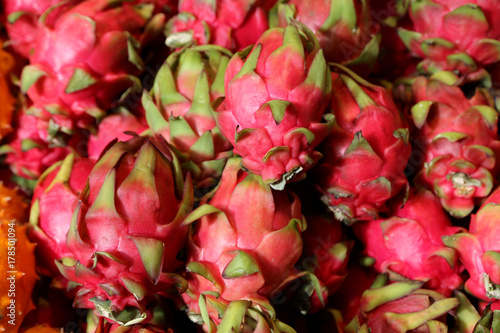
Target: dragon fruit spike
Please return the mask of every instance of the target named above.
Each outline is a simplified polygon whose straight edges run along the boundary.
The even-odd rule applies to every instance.
[[[370,7],[366,0],[360,3],[350,0],[310,0],[306,1],[294,0],[279,0],[270,12],[270,27],[285,27],[292,19],[296,19],[309,27],[317,37],[320,45],[328,62],[341,63],[359,73],[367,73],[374,67],[379,51],[380,37],[378,33],[379,27],[370,14]]]
[[[350,225],[359,220],[377,219],[379,211],[387,211],[386,202],[401,191],[408,188],[408,181],[404,172],[411,152],[408,127],[395,104],[391,94],[385,88],[370,83],[342,65],[335,64],[331,76],[332,82],[331,115],[335,120],[332,131],[319,148],[324,157],[311,174],[323,196],[323,200],[338,220]],[[370,164],[369,168],[363,167]]]
[[[234,147],[234,153],[242,156],[242,165],[251,172],[262,176],[265,182],[274,188],[282,190],[287,182],[305,177],[305,172],[320,160],[321,154],[313,149],[328,135],[333,123],[330,117],[323,123],[323,113],[328,103],[331,91],[331,81],[328,67],[316,37],[307,27],[296,21],[285,28],[276,28],[266,31],[257,42],[255,46],[238,53],[233,56],[226,70],[225,83],[226,99],[217,119],[221,133],[230,140]]]
[[[89,175],[95,163],[87,158],[76,157],[72,152],[62,161],[56,163],[45,171],[38,180],[35,186],[30,213],[28,235],[31,241],[38,243],[35,251],[38,269],[42,274],[54,277],[60,277],[60,273],[53,261],[61,258],[65,262],[71,262],[72,256],[66,245],[66,236],[70,226],[75,202],[82,191]]]
[[[223,81],[225,70],[231,54],[228,50],[212,45],[188,48],[171,54],[158,72],[151,92],[152,96],[145,92],[142,99],[146,114],[146,119],[150,128],[155,135],[161,135],[174,147],[182,165],[184,172],[190,172],[196,188],[207,188],[215,185],[219,179],[227,159],[231,154],[232,145],[220,132],[216,123],[214,108],[214,104],[218,104],[224,95]]]
[[[150,138],[135,137],[127,141],[115,143],[99,160],[89,175],[87,185],[73,214],[66,245],[74,257],[74,263],[70,265],[56,261],[61,274],[76,285],[74,307],[93,309],[96,315],[121,324],[138,323],[147,318],[148,308],[154,304],[156,294],[171,298],[186,287],[183,279],[172,272],[181,267],[176,255],[184,245],[188,229],[180,224],[191,210],[193,203],[193,189],[189,176],[184,183],[177,161],[166,144]]]

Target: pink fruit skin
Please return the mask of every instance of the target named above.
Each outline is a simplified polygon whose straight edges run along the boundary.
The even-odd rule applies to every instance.
[[[429,191],[420,191],[411,195],[402,208],[398,208],[393,211],[391,218],[384,220],[375,220],[354,225],[354,230],[365,246],[365,254],[375,259],[374,269],[382,273],[388,273],[391,278],[399,279],[398,276],[412,280],[427,281],[425,287],[439,292],[448,297],[462,282],[460,275],[461,265],[456,261],[454,251],[442,244],[441,237],[455,234],[462,229],[451,226],[451,222],[441,206],[438,199]],[[452,262],[448,263],[445,257],[449,257]]]
[[[221,46],[234,51],[239,51],[250,45],[254,44],[263,32],[264,33],[268,28],[268,23],[267,12],[262,8],[246,0],[242,1],[232,1],[220,0],[214,1],[215,6],[213,7],[208,3],[191,0],[185,0],[180,2],[178,10],[181,13],[188,13],[192,15],[187,19],[174,17],[171,22],[172,26],[171,33],[176,33],[186,31],[192,31],[194,42],[198,45],[213,44]]]
[[[185,243],[188,228],[180,224],[193,207],[193,189],[188,177],[184,185],[174,183],[179,179],[171,161],[172,156],[167,146],[150,138],[136,137],[127,141],[116,143],[102,156],[90,174],[88,180],[88,187],[80,196],[80,202],[74,212],[72,226],[68,234],[67,246],[77,261],[76,266],[68,266],[58,263],[58,267],[66,278],[79,284],[73,306],[94,309],[97,316],[100,313],[91,299],[111,302],[108,307],[118,313],[128,306],[134,307],[144,312],[154,299],[156,293],[169,297],[170,288],[180,281],[172,273],[181,266],[177,258],[178,253]],[[185,194],[179,193],[181,185]],[[139,292],[143,297],[133,296]]]
[[[312,175],[323,195],[323,200],[342,222],[352,223],[358,220],[370,220],[376,218],[379,211],[387,211],[386,202],[408,186],[408,181],[404,172],[411,153],[411,147],[406,136],[408,128],[393,100],[392,95],[383,87],[369,84],[365,81],[341,72],[332,72],[332,89],[331,110],[336,122],[331,132],[319,148],[324,155]],[[349,90],[348,83],[358,86],[359,92]],[[359,102],[368,104],[361,106]]]
[[[224,110],[219,112],[218,123],[222,134],[231,141],[234,147],[234,153],[243,157],[242,164],[252,172],[261,175],[266,183],[282,182],[286,174],[293,174],[299,168],[306,170],[313,166],[321,156],[314,149],[328,134],[331,124],[321,123],[323,114],[330,96],[330,87],[328,70],[320,65],[325,60],[318,45],[310,52],[302,50],[303,45],[290,41],[290,36],[296,28],[291,26],[284,29],[278,28],[269,30],[262,35],[246,59],[242,59],[240,55],[233,56],[227,68],[225,78],[225,88],[226,96]],[[271,104],[276,101],[286,103],[283,118],[279,121],[273,119]],[[238,72],[250,61],[256,68],[240,76]],[[313,134],[311,141],[304,135],[306,131]],[[313,62],[317,65],[315,70],[309,71]],[[258,55],[256,62],[254,58]]]
[[[132,62],[130,38],[134,38],[140,43],[142,37],[141,33],[148,21],[136,9],[137,4],[126,2],[116,7],[111,6],[108,2],[100,0],[86,0],[66,10],[52,22],[46,23],[40,26],[35,46],[30,58],[31,66],[46,73],[30,86],[27,92],[35,107],[41,109],[56,106],[68,117],[74,120],[88,121],[93,118],[87,113],[98,110],[105,111],[111,108],[124,92],[133,85],[132,77],[141,73],[143,64]],[[76,70],[84,72],[89,84],[69,90],[69,84]],[[79,38],[75,39],[76,34]]]
[[[40,26],[38,21],[41,15],[45,13],[51,7],[56,6],[46,19],[49,20],[55,17],[69,5],[74,4],[82,0],[60,1],[62,0],[40,0],[36,1],[26,0],[4,0],[3,2],[5,17],[5,24],[10,40],[10,42],[15,51],[24,57],[29,58],[31,52],[35,46],[38,36],[38,31]],[[17,12],[24,12],[16,21],[12,23],[7,20],[8,16]]]
[[[214,281],[212,282],[198,274],[190,274],[188,278],[190,292],[182,295],[191,312],[200,313],[198,302],[201,293],[207,291],[215,291],[221,294],[217,301],[227,304],[231,301],[243,299],[263,301],[281,288],[283,283],[295,274],[294,265],[300,257],[302,250],[301,228],[297,223],[302,219],[300,201],[293,193],[285,191],[274,191],[257,176],[244,172],[239,165],[239,159],[234,158],[228,161],[218,188],[209,203],[221,212],[206,215],[196,222],[193,234],[188,243],[188,263],[202,263],[209,270]],[[224,274],[226,267],[241,250],[253,259],[258,267],[258,271],[248,276],[230,277]],[[217,325],[220,321],[217,312],[209,308],[210,317]]]
[[[66,245],[66,236],[70,226],[74,208],[79,195],[84,188],[89,174],[94,166],[95,162],[87,158],[78,158],[77,156],[72,164],[70,171],[69,179],[65,181],[59,181],[51,185],[61,168],[60,166],[43,175],[39,180],[33,192],[32,205],[37,201],[39,212],[36,227],[31,224],[28,233],[30,240],[37,243],[35,254],[37,259],[38,269],[42,274],[54,277],[61,275],[53,261],[65,257],[73,257]]]
[[[111,141],[116,139],[119,141],[125,141],[131,138],[131,135],[124,133],[128,131],[140,134],[147,129],[147,126],[136,117],[133,115],[128,113],[126,114],[115,114],[105,117],[101,122],[98,127],[96,135],[90,135],[88,143],[88,157],[92,159],[97,160]]]
[[[500,36],[500,25],[497,18],[499,14],[498,4],[494,1],[462,0],[458,1],[444,0],[432,0],[424,3],[409,11],[413,26],[409,29],[422,34],[421,38],[416,38],[410,41],[409,46],[413,53],[425,59],[421,66],[425,70],[433,71],[437,69],[455,71],[466,74],[479,70],[483,70],[485,66],[498,62],[500,55],[495,44],[489,44],[488,40],[497,40]],[[476,65],[471,65],[465,62],[453,59],[447,56],[466,53]],[[425,40],[434,38],[443,39],[446,43],[444,47],[438,44],[425,49]],[[463,5],[469,7],[459,13],[453,12]]]
[[[14,174],[30,179],[36,179],[49,167],[58,161],[63,160],[72,150],[85,156],[86,152],[86,140],[82,133],[77,131],[65,145],[60,147],[56,146],[51,146],[48,141],[48,121],[29,114],[23,111],[19,116],[18,122],[19,126],[16,130],[13,139],[8,145],[13,149],[7,155],[6,160]],[[23,143],[29,141],[35,144],[31,149],[27,150],[23,147]]]
[[[498,221],[499,212],[497,206],[500,202],[500,190],[498,187],[488,198],[483,204],[476,214],[472,215],[469,229],[469,233],[458,234],[454,237],[449,237],[445,238],[445,243],[458,251],[460,260],[471,277],[465,283],[466,290],[483,301],[481,307],[486,306],[488,302],[494,302],[493,307],[498,308],[500,303],[497,299],[488,297],[485,287],[485,273],[489,276],[490,283],[497,288],[500,284],[500,259],[500,245],[498,241],[500,234],[500,229]]]
[[[304,246],[301,263],[307,270],[309,267],[319,280],[328,290],[328,295],[334,295],[340,287],[348,273],[346,268],[353,243],[348,241],[343,241],[343,236],[341,224],[337,221],[330,218],[318,215],[307,216],[307,229],[302,235]],[[321,308],[321,304],[316,304],[309,312],[314,312]]]

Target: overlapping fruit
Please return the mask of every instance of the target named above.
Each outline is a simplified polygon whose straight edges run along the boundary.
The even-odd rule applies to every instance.
[[[377,333],[408,332],[500,333],[500,141],[498,130],[500,59],[500,3],[490,0],[85,0],[2,0],[0,10],[0,215],[0,332],[172,333],[179,332],[307,333],[314,332]]]

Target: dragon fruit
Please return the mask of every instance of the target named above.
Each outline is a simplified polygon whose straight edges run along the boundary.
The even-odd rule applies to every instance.
[[[220,325],[222,326],[227,315],[231,312],[230,318],[237,315],[242,318],[252,306],[260,306],[267,313],[270,307],[268,299],[288,281],[298,276],[293,267],[301,255],[302,247],[301,231],[305,229],[305,222],[302,217],[300,203],[293,193],[285,191],[275,191],[265,184],[260,176],[244,172],[241,168],[239,158],[233,158],[228,161],[217,189],[202,200],[201,206],[192,212],[184,222],[185,225],[196,221],[193,233],[188,242],[188,290],[182,296],[188,307],[188,314],[192,320],[204,325],[205,330],[209,331]],[[236,314],[232,312],[235,307],[240,309]]]
[[[322,118],[331,94],[331,79],[323,54],[317,39],[309,29],[296,21],[285,28],[276,28],[266,31],[259,39],[254,47],[235,54],[230,61],[225,76],[225,86],[226,98],[217,118],[221,133],[230,140],[234,147],[234,153],[242,156],[242,165],[251,172],[262,176],[265,183],[269,184],[275,189],[283,189],[288,181],[305,176],[305,171],[312,167],[322,155],[313,149],[329,134],[332,123],[330,118],[323,123]]]
[[[90,136],[87,145],[88,157],[91,159],[98,160],[100,156],[111,142],[116,139],[119,141],[124,141],[130,138],[130,135],[125,132],[132,132],[140,134],[146,130],[145,120],[141,119],[125,109],[121,109],[118,113],[111,114],[102,119],[97,129],[97,132]]]
[[[216,124],[215,115],[212,103],[218,103],[224,95],[223,79],[227,64],[232,54],[223,48],[211,45],[188,48],[170,55],[158,72],[151,92],[152,98],[146,92],[143,96],[143,104],[146,111],[146,118],[149,126],[154,134],[163,136],[175,149],[185,171],[191,173],[196,188],[208,188],[215,185],[219,179],[227,159],[231,154],[232,145],[220,132]]]
[[[298,266],[313,273],[322,287],[326,288],[327,292],[322,295],[324,299],[333,294],[338,290],[348,274],[346,269],[353,243],[352,241],[344,240],[341,223],[327,216],[313,215],[306,218],[308,224],[306,231],[302,234],[303,244],[303,250],[301,259],[298,264]],[[315,312],[323,308],[325,304],[321,302],[311,283],[305,287],[305,295],[309,296],[309,300],[302,300],[299,304],[302,308],[302,312]],[[315,280],[310,280],[310,282],[315,282]]]
[[[84,188],[88,177],[95,163],[91,159],[76,157],[72,152],[62,161],[56,163],[44,172],[38,180],[33,192],[28,233],[29,239],[37,244],[36,253],[38,271],[42,274],[54,277],[59,277],[60,273],[54,261],[58,259],[72,260],[72,255],[66,245],[66,238],[71,222],[73,212],[80,194]]]
[[[496,189],[488,198],[480,208],[476,214],[472,215],[468,233],[466,232],[444,237],[443,238],[444,243],[458,252],[460,261],[462,262],[470,277],[465,283],[465,290],[482,300],[483,309],[487,302],[494,302],[492,308],[496,309],[500,309],[500,247],[497,240],[500,230],[497,216],[496,216],[500,201],[500,189]]]
[[[408,129],[397,108],[390,93],[384,88],[369,83],[343,66],[337,65],[337,70],[331,73],[332,85],[331,113],[335,119],[335,123],[330,134],[319,149],[325,156],[311,173],[323,196],[323,200],[338,220],[351,225],[359,220],[369,220],[377,218],[379,211],[387,211],[386,202],[408,186],[408,182],[404,172],[411,152],[411,147],[408,141]]]
[[[55,163],[62,160],[69,154],[73,152],[83,155],[86,153],[86,139],[81,130],[70,131],[70,133],[65,133],[61,127],[52,121],[43,119],[29,113],[27,109],[23,109],[18,116],[17,123],[12,140],[5,145],[6,161],[13,173],[19,176],[30,179],[37,179],[48,168]]]
[[[55,262],[64,277],[76,284],[74,307],[93,309],[96,315],[121,324],[139,323],[148,317],[156,295],[170,296],[183,288],[182,278],[173,272],[181,266],[176,258],[186,239],[188,228],[180,224],[191,210],[193,203],[193,189],[189,177],[184,184],[177,163],[166,144],[149,138],[136,137],[127,141],[115,143],[99,160],[89,175],[87,186],[80,195],[80,201],[74,212],[67,238],[67,247],[74,257],[74,264]]]
[[[211,44],[218,45],[233,51],[238,51],[254,43],[268,28],[268,23],[267,12],[261,4],[254,0],[229,1],[221,0],[207,1],[185,0],[179,1],[178,14],[168,21],[166,28],[167,44],[171,47],[176,48],[187,45],[202,45]]]
[[[5,19],[5,26],[9,35],[10,39],[8,43],[16,52],[28,59],[36,43],[38,35],[40,17],[44,15],[43,20],[47,21],[56,17],[63,11],[66,6],[80,2],[82,0],[71,0],[67,1],[55,0],[41,0],[37,1],[17,0],[2,0],[4,11]]]
[[[391,213],[391,218],[361,222],[354,225],[354,230],[365,246],[365,254],[374,259],[374,268],[381,273],[388,273],[391,280],[409,279],[426,282],[425,288],[432,289],[446,296],[450,295],[454,289],[458,288],[462,281],[459,274],[461,266],[457,263],[456,252],[444,245],[440,237],[454,234],[462,230],[457,227],[452,227],[450,220],[442,208],[437,198],[430,192],[425,190],[416,193],[412,192],[402,208],[398,207]]]
[[[365,1],[361,2],[355,1],[310,0],[306,1],[296,0],[280,0],[271,11],[270,27],[278,26],[285,27],[293,18],[308,26],[316,35],[327,61],[344,64],[358,72],[368,73],[373,67],[378,56],[380,39],[378,33],[380,28],[378,23],[371,17],[369,4]]]
[[[345,328],[344,332],[348,333],[363,332],[381,333],[390,332],[447,332],[446,322],[443,318],[447,313],[459,305],[459,300],[456,298],[448,298],[432,290],[420,289],[423,283],[412,281],[403,281],[394,283],[386,286],[366,290],[363,294],[358,315]]]
[[[494,1],[463,0],[459,1],[443,0],[427,0],[425,1],[412,1],[410,7],[410,17],[413,23],[411,29],[400,28],[399,32],[400,36],[406,45],[414,54],[423,59],[417,69],[429,73],[434,73],[441,70],[455,71],[463,75],[467,75],[472,79],[476,80],[487,75],[485,67],[498,62],[500,58],[499,46],[500,30],[500,23],[496,18],[500,13],[498,3]]]
[[[154,9],[154,4],[140,4],[121,1],[86,0],[66,10],[51,24],[45,23],[40,29],[35,47],[30,57],[30,64],[23,69],[21,80],[21,88],[33,102],[32,112],[40,116],[49,117],[63,126],[62,122],[71,129],[75,127],[90,127],[93,123],[93,117],[101,117],[125,93],[141,85],[136,76],[144,70],[144,64],[139,54],[141,47],[159,31],[165,17],[161,14],[151,17]]]
[[[498,113],[490,106],[490,98],[486,92],[477,89],[472,97],[468,97],[457,84],[458,78],[455,74],[448,72],[439,72],[428,78],[421,76],[416,78],[411,86],[416,104],[410,109],[415,127],[413,143],[415,155],[413,161],[421,160],[424,164],[421,168],[418,164],[412,166],[419,172],[414,181],[417,187],[425,187],[431,190],[439,197],[444,208],[454,217],[463,217],[469,215],[478,200],[484,198],[491,192],[498,169],[496,162],[500,146],[497,130]]]

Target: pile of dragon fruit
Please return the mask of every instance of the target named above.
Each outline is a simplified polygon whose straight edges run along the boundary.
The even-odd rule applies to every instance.
[[[469,333],[500,332],[500,141],[498,131],[500,92],[500,1],[489,0],[1,0],[0,63],[0,333],[126,333],[230,332],[284,333],[335,332],[341,333],[442,332]]]

